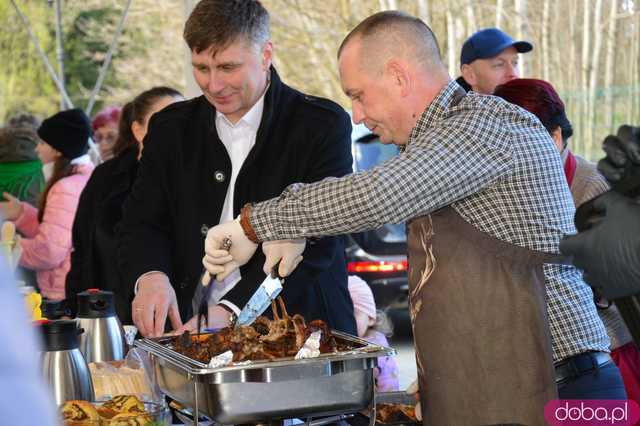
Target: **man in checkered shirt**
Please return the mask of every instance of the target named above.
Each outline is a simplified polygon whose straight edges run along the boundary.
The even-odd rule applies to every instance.
[[[265,271],[281,260],[280,274],[288,275],[301,259],[305,238],[365,231],[389,223],[408,221],[410,297],[419,371],[431,379],[420,383],[422,403],[427,405],[426,423],[433,424],[481,424],[504,423],[544,424],[541,406],[555,395],[555,382],[549,391],[546,374],[542,359],[527,358],[516,346],[527,347],[526,353],[544,352],[544,339],[518,342],[530,332],[515,312],[508,321],[494,312],[512,310],[511,301],[522,302],[522,317],[537,319],[531,301],[509,292],[529,278],[529,262],[508,271],[506,281],[512,286],[486,300],[483,293],[491,293],[493,272],[501,283],[503,270],[518,264],[520,257],[539,259],[547,301],[548,322],[558,380],[583,380],[579,395],[561,395],[579,398],[616,398],[625,395],[619,372],[608,356],[609,339],[596,312],[591,289],[583,282],[580,271],[573,266],[553,263],[562,235],[575,233],[573,222],[574,208],[558,154],[547,131],[532,114],[492,96],[466,94],[449,76],[441,61],[436,39],[424,22],[398,12],[382,12],[366,19],[347,36],[338,53],[341,81],[346,94],[352,99],[354,122],[363,123],[384,142],[403,146],[400,155],[369,171],[307,185],[292,184],[280,197],[244,207],[238,220],[213,227],[206,238],[204,264],[211,273],[224,275],[251,255],[261,241],[266,256]],[[438,354],[451,342],[433,330],[432,319],[455,340],[460,332],[463,338],[445,354]],[[578,374],[567,379],[563,365],[578,356],[582,361],[574,365]],[[466,258],[480,270],[456,279],[456,268],[466,269]],[[466,327],[487,333],[489,340],[474,342]],[[447,312],[448,322],[434,319],[455,298],[455,308]],[[230,235],[233,243],[230,253],[219,249],[222,238]],[[442,359],[459,359],[461,375]],[[451,240],[438,229],[456,233],[456,226],[464,231]],[[521,332],[501,335],[510,323]],[[459,293],[442,293],[442,289],[459,285]],[[465,314],[479,318],[475,324],[465,324]],[[528,374],[536,376],[540,386],[525,380]],[[488,247],[486,253],[473,253],[473,247]],[[442,338],[436,341],[421,340],[422,335]],[[536,291],[534,286],[528,288],[533,300]],[[471,250],[467,250],[466,240],[472,240]],[[511,364],[502,371],[498,364]],[[473,352],[467,360],[461,353]],[[454,388],[441,383],[458,383]],[[510,375],[523,380],[514,383]],[[498,399],[500,406],[489,406]],[[494,322],[504,326],[491,328]],[[448,260],[457,259],[453,267]],[[481,266],[483,259],[490,267]]]

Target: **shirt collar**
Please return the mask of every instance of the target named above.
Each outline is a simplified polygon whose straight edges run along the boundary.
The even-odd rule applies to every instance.
[[[432,127],[444,118],[450,108],[458,103],[463,96],[467,95],[455,80],[451,80],[439,93],[427,107],[424,111],[412,130],[408,143],[420,137],[428,128]]]
[[[234,125],[228,120],[226,116],[218,111],[216,111],[216,121],[219,125],[220,122],[225,122],[228,126],[233,127],[239,126],[242,122],[247,125],[255,132],[257,132],[259,128],[264,108],[264,99],[269,87],[268,84],[263,93],[256,103],[252,106],[250,110]]]

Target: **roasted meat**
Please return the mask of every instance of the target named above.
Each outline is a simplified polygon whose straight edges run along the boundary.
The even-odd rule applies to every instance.
[[[411,405],[401,404],[378,404],[376,408],[376,421],[379,423],[413,423],[417,422],[415,414],[415,407]]]
[[[214,357],[229,350],[233,353],[233,362],[253,360],[268,360],[295,356],[311,333],[318,330],[322,330],[320,353],[327,353],[336,352],[339,346],[327,325],[321,320],[314,320],[307,325],[304,318],[297,314],[290,316],[281,297],[277,302],[272,302],[273,320],[261,316],[250,326],[231,327],[223,328],[215,333],[204,335],[191,335],[187,332],[175,338],[173,345],[174,350],[186,356],[207,364]]]
[[[276,358],[295,356],[306,340],[306,327],[304,318],[297,314],[291,318],[287,312],[283,300],[279,296],[278,301],[282,314],[278,314],[278,310],[275,302],[272,302],[272,308],[274,319],[270,322],[267,335],[261,336],[260,339],[264,347],[265,352]]]
[[[338,346],[334,337],[331,333],[327,325],[324,321],[320,320],[315,320],[310,322],[307,328],[307,335],[305,339],[314,332],[319,330],[321,331],[320,348],[320,352],[323,353],[335,352],[338,351]],[[346,349],[345,347],[340,350]]]

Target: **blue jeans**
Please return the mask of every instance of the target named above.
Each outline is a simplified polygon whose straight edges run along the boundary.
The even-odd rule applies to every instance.
[[[627,399],[627,396],[622,378],[617,366],[611,361],[597,368],[585,372],[562,383],[558,384],[559,399],[618,399],[622,400]]]

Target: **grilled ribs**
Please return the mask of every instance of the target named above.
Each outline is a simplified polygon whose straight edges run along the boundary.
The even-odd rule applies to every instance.
[[[211,358],[229,350],[233,352],[233,362],[253,360],[268,360],[279,358],[295,356],[311,333],[318,330],[322,330],[320,353],[336,352],[338,348],[336,341],[325,322],[321,320],[314,320],[307,325],[303,317],[297,314],[289,316],[283,301],[279,296],[277,305],[272,301],[273,321],[261,315],[251,326],[227,327],[208,335],[191,335],[187,332],[175,339],[173,343],[174,350],[186,356],[204,363],[209,363]],[[279,304],[281,314],[277,313]]]

